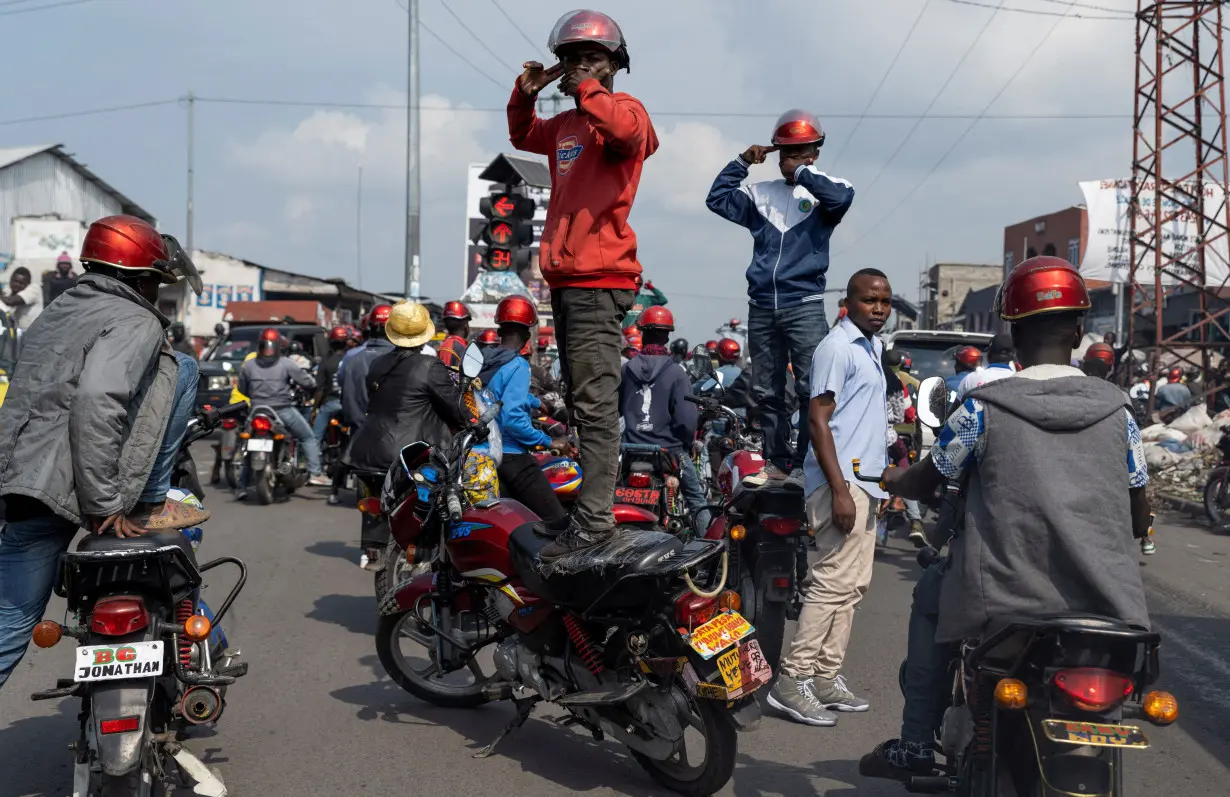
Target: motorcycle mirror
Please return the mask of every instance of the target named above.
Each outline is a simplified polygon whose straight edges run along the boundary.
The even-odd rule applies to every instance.
[[[552,362],[549,369],[549,374],[552,380],[556,382],[560,380],[562,373],[562,369],[559,358],[555,358]]]
[[[693,351],[692,363],[696,373],[701,377],[714,377],[715,373],[709,353],[703,344],[696,346]]]
[[[469,379],[473,379],[477,378],[482,369],[484,362],[481,348],[475,343],[470,343],[463,356],[462,367],[462,374]]]
[[[721,389],[721,385],[718,379],[711,377],[701,382],[700,389],[701,393],[706,393]],[[720,375],[714,375],[720,378]]]
[[[945,381],[942,377],[937,376],[928,378],[919,384],[916,408],[919,421],[924,425],[936,430],[943,426],[946,417],[949,404],[948,388]]]

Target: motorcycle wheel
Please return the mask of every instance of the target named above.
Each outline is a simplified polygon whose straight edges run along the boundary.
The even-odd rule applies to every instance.
[[[276,476],[272,468],[267,466],[264,470],[260,472],[255,485],[258,500],[261,505],[268,505],[272,503],[274,499],[274,492]]]
[[[147,783],[142,776],[142,772],[139,770],[123,776],[112,776],[100,773],[91,780],[88,797],[163,797],[169,794],[162,784],[156,781]]]
[[[765,594],[766,587],[755,583],[749,571],[743,569],[739,585],[739,591],[748,621],[756,627],[759,644],[766,660],[776,673],[778,669],[784,644],[787,606],[785,602],[769,602]]]
[[[446,682],[432,678],[440,672],[434,660],[434,633],[429,630],[420,630],[411,610],[399,614],[380,617],[376,633],[376,648],[379,659],[389,677],[410,694],[433,705],[448,708],[474,708],[489,702],[482,689],[488,678],[475,658],[471,658],[466,669],[473,677],[470,683]],[[410,639],[425,649],[426,666],[417,669],[412,666],[401,647],[400,642],[403,637]],[[456,675],[463,671],[457,671],[444,677]]]
[[[378,601],[385,596],[391,586],[399,582],[402,572],[409,567],[403,550],[394,540],[390,540],[384,551],[382,565],[375,573],[375,593]]]
[[[690,797],[705,797],[715,793],[728,783],[735,767],[738,743],[737,729],[724,704],[715,701],[699,700],[683,693],[676,695],[676,702],[680,707],[687,706],[689,715],[680,717],[685,730],[684,747],[673,757],[664,761],[654,760],[634,750],[631,754],[652,778],[668,790]],[[696,766],[690,762],[687,749],[689,731],[698,732],[705,742],[704,758]],[[672,689],[682,693],[682,687],[677,684]]]
[[[233,490],[238,487],[239,477],[240,465],[232,461],[225,463],[223,467],[226,481],[229,488]]]
[[[1227,500],[1230,496],[1230,484],[1226,484],[1230,476],[1230,468],[1222,467],[1214,469],[1209,478],[1204,488],[1203,499],[1206,514],[1213,526],[1220,526],[1230,522],[1230,506]]]

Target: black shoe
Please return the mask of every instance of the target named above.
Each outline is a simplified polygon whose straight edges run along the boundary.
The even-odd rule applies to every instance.
[[[551,563],[569,554],[590,548],[610,540],[614,534],[614,530],[594,531],[582,531],[573,527],[561,533],[540,550],[540,560],[544,563]]]
[[[935,770],[934,751],[930,745],[914,742],[905,742],[899,739],[891,739],[877,746],[872,752],[865,755],[859,760],[859,774],[864,777],[892,779],[908,783],[911,777],[932,775]]]

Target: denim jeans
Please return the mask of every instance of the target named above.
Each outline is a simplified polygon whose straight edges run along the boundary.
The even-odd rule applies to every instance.
[[[60,557],[68,548],[78,529],[75,524],[55,515],[47,515],[19,522],[8,522],[0,533],[0,688],[24,656],[34,626],[41,620],[50,597]]]
[[[810,396],[810,369],[814,351],[829,330],[822,301],[814,301],[784,310],[772,310],[749,306],[748,339],[752,368],[752,396],[760,411],[764,437],[764,458],[782,470],[802,466],[810,440],[808,432],[807,419]],[[798,439],[793,449],[790,444],[790,414],[785,397],[788,364],[793,371],[795,392],[799,403]]]
[[[316,416],[313,426],[313,432],[319,448],[323,441],[330,420],[341,415],[341,403],[339,398],[332,398],[324,401],[318,410]]]
[[[180,352],[175,352],[178,368],[178,377],[173,405],[161,446],[156,457],[144,490],[139,500],[143,502],[159,503],[165,500],[166,494],[171,487],[171,480],[180,445],[196,404],[199,369],[196,359]]]
[[[274,408],[279,418],[290,434],[297,440],[305,457],[309,474],[313,476],[321,474],[322,470],[320,451],[316,438],[310,425],[299,410],[294,407]]]
[[[921,508],[919,503],[917,500],[909,499],[905,499],[906,517],[909,521],[922,521]]]
[[[945,563],[941,562],[928,567],[914,588],[908,628],[907,660],[905,674],[905,701],[902,717],[901,739],[910,742],[931,743],[935,738],[950,700],[952,683],[948,669],[956,653],[956,644],[936,644],[935,635]]]
[[[679,460],[680,484],[687,508],[694,516],[695,527],[698,532],[703,532],[708,526],[711,519],[711,513],[706,508],[707,502],[700,477],[695,464],[687,452],[682,449],[674,451]]]

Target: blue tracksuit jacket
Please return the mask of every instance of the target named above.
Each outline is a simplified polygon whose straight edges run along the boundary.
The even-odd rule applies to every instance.
[[[758,308],[780,310],[823,299],[829,262],[829,242],[834,230],[852,204],[855,190],[847,180],[831,177],[813,167],[800,166],[795,175],[795,185],[790,185],[783,179],[742,186],[750,166],[739,156],[727,165],[715,180],[706,201],[707,206],[720,216],[748,228],[753,237],[753,257],[747,271],[749,303]]]

